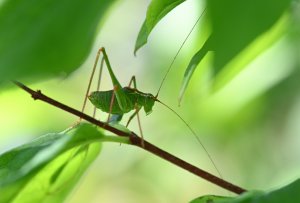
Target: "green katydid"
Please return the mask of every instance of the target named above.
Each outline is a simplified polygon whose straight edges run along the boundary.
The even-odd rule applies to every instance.
[[[120,121],[123,115],[133,110],[135,111],[130,117],[126,125],[126,128],[133,118],[137,115],[138,124],[142,139],[143,141],[143,135],[140,123],[139,115],[139,111],[143,108],[147,115],[151,113],[155,102],[158,102],[165,106],[179,117],[189,129],[205,151],[213,165],[220,177],[222,177],[215,163],[195,132],[185,120],[176,112],[171,108],[159,100],[157,99],[159,92],[166,77],[176,57],[180,51],[182,47],[196,25],[200,18],[199,18],[190,32],[182,44],[180,48],[176,54],[165,76],[162,81],[157,94],[155,96],[149,93],[145,93],[138,90],[137,88],[135,76],[132,77],[130,81],[128,86],[122,87],[115,75],[113,71],[105,49],[103,47],[98,50],[92,72],[89,82],[83,106],[82,111],[84,111],[87,99],[88,98],[94,106],[94,117],[96,108],[100,109],[100,110],[109,114],[107,120],[107,124],[111,121]],[[106,91],[99,91],[99,90],[89,93],[90,88],[91,84],[101,53],[103,56],[100,65],[100,74],[99,78],[101,78],[104,62],[105,62],[107,68],[113,85],[113,89]],[[100,79],[99,80],[97,89],[99,89]],[[133,87],[130,86],[133,84]],[[112,115],[112,118],[109,117]]]
[[[106,52],[104,48],[100,48],[98,51],[93,69],[87,91],[83,106],[82,111],[84,110],[87,98],[90,100],[95,107],[109,114],[107,121],[108,123],[110,119],[110,114],[114,115],[114,120],[120,121],[123,115],[133,110],[136,110],[130,117],[126,125],[126,128],[135,115],[137,117],[141,135],[143,139],[143,136],[138,113],[141,108],[144,108],[144,110],[147,115],[152,112],[152,108],[155,102],[159,102],[160,103],[169,109],[179,117],[189,129],[195,137],[205,151],[217,172],[222,177],[216,165],[208,152],[194,131],[184,119],[176,112],[164,103],[157,99],[158,94],[155,96],[149,93],[145,93],[140,91],[136,89],[136,80],[134,76],[131,79],[128,86],[122,87],[116,77],[112,69]],[[100,75],[102,74],[103,62],[105,62],[112,81],[114,87],[113,90],[103,91],[95,91],[89,94],[88,95],[91,83],[98,61],[99,57],[102,52],[103,56],[100,67]],[[135,88],[131,88],[131,84],[133,84]],[[94,114],[95,116],[95,109]],[[99,82],[98,85],[99,88]]]

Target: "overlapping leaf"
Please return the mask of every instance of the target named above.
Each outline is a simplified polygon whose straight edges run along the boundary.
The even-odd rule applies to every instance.
[[[224,85],[237,75],[240,71],[244,69],[249,62],[275,42],[283,33],[283,30],[275,26],[277,25],[292,1],[286,0],[282,1],[278,0],[276,2],[272,1],[258,1],[258,0],[245,3],[237,0],[232,0],[224,2],[216,1],[207,1],[207,7],[209,16],[212,26],[212,34],[203,46],[194,56],[186,69],[179,97],[181,99],[191,78],[193,72],[202,60],[204,56],[198,58],[199,52],[208,51],[214,51],[213,69],[214,75],[214,89],[218,89]],[[268,32],[270,32],[261,41],[259,50],[248,50],[256,53],[251,53],[251,56],[247,56],[247,61],[238,66],[232,66],[226,67],[227,73],[222,75],[222,78],[218,74],[225,69],[223,68],[238,56],[255,41],[260,37]],[[264,13],[267,9],[269,14]],[[275,28],[271,30],[274,26]]]
[[[146,19],[145,19],[143,24],[140,30],[136,41],[134,53],[136,53],[139,48],[140,48],[147,43],[148,38],[152,30],[159,21],[167,14],[173,9],[180,4],[186,0],[152,0],[148,8],[147,13]]]
[[[89,52],[96,33],[99,22],[102,19],[108,8],[114,1],[112,0],[93,0],[89,1],[79,0],[5,0],[0,5],[0,79],[0,83],[8,79],[17,79],[21,77],[28,77],[35,78],[47,75],[59,75],[69,73],[79,67]]]
[[[300,181],[299,179],[284,187],[274,191],[270,192],[251,191],[236,197],[226,197],[214,196],[212,195],[200,197],[190,202],[193,203],[284,203],[293,203],[300,202],[300,196],[299,192],[300,188]]]
[[[211,23],[212,33],[210,37],[192,58],[185,72],[179,97],[181,99],[195,70],[208,51],[214,51],[213,68],[214,66],[214,80],[224,68],[229,63],[237,57],[257,39],[271,30],[280,20],[284,15],[291,4],[291,0],[278,0],[274,1],[268,0],[263,1],[255,0],[256,1],[242,2],[237,0],[221,1],[213,0],[207,2],[207,18]],[[163,3],[164,1],[157,1],[153,0],[150,4],[147,12],[147,16],[137,39],[135,51],[146,43],[150,33],[153,28],[158,22],[164,16],[173,8],[182,2],[176,1],[167,1],[172,7]],[[258,50],[254,50],[258,53],[251,53],[251,57],[247,56],[248,63],[277,40],[283,34],[282,29],[274,29],[270,35],[265,37]],[[240,67],[226,67],[228,74],[225,74],[216,81],[215,90],[224,85],[240,72],[246,65],[245,61]],[[159,9],[153,6],[157,4],[160,5]],[[159,11],[167,11],[160,15]]]
[[[77,182],[83,173],[96,157],[99,153],[101,148],[101,144],[95,141],[101,141],[103,134],[90,124],[82,124],[78,126],[60,133],[53,133],[47,134],[36,139],[29,143],[13,149],[5,153],[0,156],[0,203],[14,202],[18,202],[22,203],[27,202],[62,202]]]

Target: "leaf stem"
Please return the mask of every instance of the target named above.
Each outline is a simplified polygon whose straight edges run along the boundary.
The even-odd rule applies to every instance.
[[[99,140],[99,141],[104,142],[111,142],[123,144],[131,144],[131,142],[129,138],[127,137],[123,137],[117,136],[119,137],[113,136],[104,136],[104,137]]]
[[[240,193],[246,192],[246,190],[227,181],[209,173],[169,153],[142,139],[137,135],[133,132],[125,132],[115,128],[107,124],[95,119],[92,117],[77,110],[59,102],[45,95],[39,90],[35,91],[21,83],[16,81],[13,81],[15,84],[30,94],[34,100],[39,100],[43,101],[63,110],[68,112],[81,118],[102,128],[111,132],[119,136],[129,138],[131,144],[141,148],[166,160],[174,164],[179,167],[188,171],[193,174],[206,180],[227,190],[237,194],[242,194]],[[116,141],[114,138],[109,141]],[[121,140],[117,141],[120,142]]]

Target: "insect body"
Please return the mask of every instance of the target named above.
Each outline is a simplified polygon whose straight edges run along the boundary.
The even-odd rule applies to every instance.
[[[127,87],[122,87],[116,77],[111,67],[108,57],[104,48],[100,48],[97,54],[95,62],[89,83],[82,111],[83,111],[86,103],[86,99],[89,98],[89,99],[95,107],[109,114],[107,121],[108,123],[111,121],[120,121],[125,113],[135,110],[135,111],[130,117],[126,125],[126,128],[132,119],[136,116],[138,121],[140,132],[143,140],[143,134],[141,128],[139,116],[138,112],[139,112],[142,107],[147,115],[151,113],[153,106],[156,101],[160,103],[166,107],[178,116],[185,124],[189,129],[205,151],[216,170],[221,177],[222,177],[213,160],[208,152],[202,143],[199,138],[186,121],[176,112],[164,103],[157,99],[158,94],[154,96],[148,93],[144,93],[138,90],[137,91],[136,80],[134,76],[131,79]],[[103,66],[105,61],[105,63],[111,78],[113,85],[113,90],[103,91],[95,91],[90,94],[89,95],[89,91],[94,73],[101,53],[103,54],[103,56],[100,67],[100,74],[99,78],[101,78]],[[133,89],[131,86],[132,82],[134,87]],[[109,118],[112,113],[112,119]],[[98,89],[100,85],[98,81]],[[95,114],[95,108],[94,110],[94,116]],[[159,89],[160,90],[162,83]],[[143,141],[141,144],[143,145]]]
[[[120,116],[124,116],[122,115],[131,111],[131,110],[135,110],[135,108],[140,109],[143,107],[145,112],[147,115],[151,113],[152,112],[152,108],[156,100],[157,100],[152,94],[146,93],[141,92],[136,89],[128,87],[123,87],[121,91],[123,91],[125,97],[127,102],[124,108],[122,110],[118,101],[118,100],[113,102],[111,109],[110,108],[110,104],[112,100],[116,95],[114,90],[102,91],[96,91],[91,93],[88,97],[95,107],[103,111],[104,112],[109,113]]]
[[[143,141],[143,136],[138,113],[142,107],[148,116],[152,112],[152,108],[155,102],[155,101],[159,101],[151,94],[149,94],[138,91],[136,87],[136,81],[135,76],[132,77],[129,83],[128,87],[122,87],[116,77],[111,67],[108,57],[104,48],[100,48],[97,54],[93,69],[89,83],[82,111],[84,110],[87,97],[95,107],[109,114],[108,116],[107,123],[111,122],[120,121],[125,113],[135,110],[135,111],[130,117],[126,125],[126,128],[132,119],[137,116],[140,132]],[[113,90],[105,91],[96,91],[89,94],[89,91],[94,73],[101,53],[103,54],[103,56],[100,67],[100,74],[99,78],[101,78],[104,63],[104,61],[108,70],[114,87]],[[100,85],[100,80],[98,81],[98,90]],[[133,84],[134,88],[129,87]],[[94,110],[94,116],[95,114],[95,108]],[[140,144],[144,145],[143,142]]]
[[[168,106],[162,102],[157,99],[158,95],[167,75],[171,68],[176,58],[182,47],[193,30],[198,22],[202,15],[198,19],[190,32],[185,39],[180,48],[176,54],[169,67],[160,85],[156,97],[148,93],[144,93],[138,90],[137,89],[136,80],[134,76],[131,79],[127,87],[122,87],[116,77],[113,71],[109,61],[108,57],[104,48],[100,48],[98,51],[89,83],[88,86],[82,110],[83,112],[84,110],[87,98],[91,101],[94,106],[109,114],[108,117],[107,122],[114,121],[120,121],[125,113],[135,110],[135,111],[130,117],[126,125],[126,128],[132,119],[137,116],[138,123],[141,135],[143,142],[143,134],[141,128],[139,116],[138,112],[139,112],[142,107],[147,115],[151,113],[153,105],[156,101],[160,103],[177,115],[189,129],[193,135],[197,140],[204,150],[220,177],[222,177],[216,165],[208,152],[202,143],[197,135],[189,125],[178,113]],[[99,78],[101,78],[103,66],[105,61],[105,63],[111,78],[113,85],[113,90],[105,91],[96,91],[89,94],[89,90],[91,85],[92,78],[93,78],[98,61],[101,53],[104,54],[100,66],[100,73]],[[99,89],[100,83],[99,79],[97,89]],[[112,113],[112,119],[109,118]],[[95,115],[95,109],[94,107],[94,117]],[[131,87],[132,82],[134,87]]]
[[[98,50],[96,59],[87,91],[87,96],[96,108],[98,108],[105,112],[109,113],[109,116],[107,122],[109,122],[110,114],[114,115],[113,116],[114,120],[120,121],[123,115],[124,114],[130,112],[131,110],[135,110],[134,114],[130,117],[128,121],[126,127],[129,123],[136,114],[138,116],[139,110],[143,107],[146,113],[146,114],[150,114],[155,101],[158,100],[153,95],[141,92],[136,89],[136,81],[135,76],[132,77],[129,83],[128,87],[122,87],[116,77],[111,67],[108,57],[104,48],[103,47]],[[105,62],[111,78],[114,87],[113,90],[105,91],[95,91],[88,95],[91,83],[98,61],[99,57],[102,52],[103,54],[103,58],[100,67],[100,75],[102,75],[102,71],[104,63]],[[133,84],[134,88],[130,88],[131,84]],[[86,98],[84,104],[85,106]],[[139,121],[139,116],[137,121]]]

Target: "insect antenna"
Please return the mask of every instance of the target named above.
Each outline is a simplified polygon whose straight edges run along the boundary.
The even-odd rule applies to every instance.
[[[223,178],[219,170],[208,151],[203,144],[200,139],[197,135],[196,133],[186,121],[174,110],[170,107],[164,103],[157,99],[155,100],[167,108],[175,114],[189,129],[190,131],[196,139],[197,141],[202,147],[210,160],[214,167],[220,177],[220,178],[224,179]]]
[[[200,20],[201,18],[204,14],[206,10],[207,9],[204,9],[201,14],[198,18],[194,24],[192,28],[182,43],[180,47],[175,55],[168,68],[165,74],[159,87],[156,95],[155,98],[157,98],[162,87],[166,78],[172,67],[175,61],[181,50],[185,44],[191,34]]]

